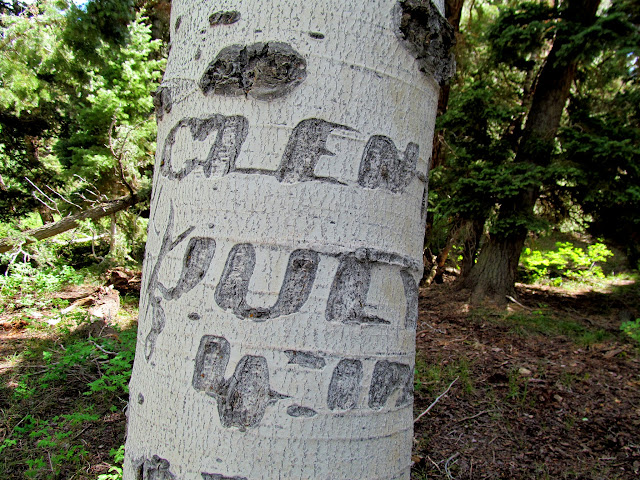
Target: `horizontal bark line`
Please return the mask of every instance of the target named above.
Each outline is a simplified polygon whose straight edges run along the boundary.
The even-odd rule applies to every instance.
[[[29,230],[23,232],[24,238],[20,239],[11,237],[0,239],[0,253],[4,253],[9,251],[18,246],[29,244],[63,233],[78,226],[78,222],[87,219],[97,220],[103,217],[108,216],[123,210],[141,201],[143,199],[135,195],[127,196],[102,203],[97,206],[66,217],[59,221],[47,224],[41,227]]]

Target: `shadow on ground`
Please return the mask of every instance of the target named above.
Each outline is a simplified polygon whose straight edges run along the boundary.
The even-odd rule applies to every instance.
[[[640,472],[640,444],[637,433],[640,428],[640,363],[637,345],[619,331],[621,321],[640,317],[638,285],[630,283],[613,287],[610,292],[568,292],[558,289],[519,285],[518,300],[504,309],[469,309],[467,292],[455,290],[451,284],[434,285],[422,292],[417,340],[417,375],[414,411],[416,417],[456,378],[450,392],[416,424],[413,479],[637,479]]]

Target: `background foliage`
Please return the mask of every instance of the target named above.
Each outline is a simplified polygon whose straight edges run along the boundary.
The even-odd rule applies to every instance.
[[[461,235],[460,224],[475,222],[485,226],[479,232],[508,234],[524,226],[534,236],[567,229],[591,234],[626,252],[633,267],[638,266],[640,239],[638,181],[640,144],[638,46],[640,42],[637,2],[623,0],[602,5],[595,23],[586,29],[560,20],[567,3],[500,1],[474,2],[464,8],[457,47],[458,73],[451,86],[448,108],[438,121],[444,140],[444,154],[430,175],[432,222],[440,227],[427,237],[427,248],[434,253],[441,251],[449,240],[461,247],[472,228]],[[536,164],[514,162],[539,75],[558,31],[568,36],[555,61],[559,64],[577,60],[577,71],[549,162]],[[533,214],[505,214],[505,209],[527,188],[540,192]],[[472,263],[478,253],[477,249],[462,252]],[[442,224],[448,225],[449,238],[445,240],[442,234]],[[484,239],[475,237],[472,242],[479,247]]]
[[[164,66],[162,39],[152,38],[152,28],[145,4],[135,6],[132,2],[120,0],[94,0],[81,7],[62,0],[43,0],[33,3],[4,8],[0,20],[1,35],[0,52],[0,219],[5,222],[4,235],[57,220],[70,213],[80,211],[104,201],[134,192],[148,198],[155,146],[155,124],[152,95],[159,82]],[[145,224],[139,220],[138,213],[146,207],[138,207],[115,220],[124,237],[120,243],[119,261],[123,261],[135,243],[143,243]],[[111,221],[98,221],[83,224],[84,237],[95,237],[108,231]]]

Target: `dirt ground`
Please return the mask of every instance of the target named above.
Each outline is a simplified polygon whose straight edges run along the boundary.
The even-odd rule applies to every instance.
[[[470,308],[467,294],[446,283],[421,290],[420,315],[417,336],[416,390],[414,407],[415,429],[412,479],[640,479],[640,359],[638,347],[620,333],[620,321],[640,317],[638,289],[635,285],[615,285],[611,293],[598,293],[587,290],[569,292],[548,287],[518,286],[518,298],[506,308]],[[105,414],[98,424],[89,424],[77,435],[89,452],[87,466],[72,478],[94,479],[107,471],[112,460],[107,452],[123,443],[126,416],[122,410]],[[18,352],[42,332],[31,332],[25,323],[7,322],[0,330],[0,360]],[[61,410],[86,388],[86,378],[79,378],[51,393],[51,402],[37,403],[37,409]],[[0,424],[0,440],[12,427]],[[9,408],[9,399],[0,400],[0,410]],[[11,367],[4,366],[0,372],[5,377],[11,374]]]
[[[447,284],[431,286],[421,294],[419,331],[417,337],[418,365],[452,365],[450,376],[457,372],[465,381],[458,381],[415,426],[414,479],[640,479],[640,363],[637,349],[619,335],[620,320],[639,317],[637,291],[623,284],[612,294],[583,291],[570,293],[557,289],[519,285],[519,304],[512,303],[507,313],[492,309],[470,311],[466,293],[457,291]],[[522,328],[530,317],[538,318],[551,315],[550,323],[560,320],[571,326],[585,326],[582,337],[545,334],[545,328]],[[414,407],[417,416],[433,402],[436,392],[426,395],[417,390]],[[440,390],[448,385],[440,379]]]

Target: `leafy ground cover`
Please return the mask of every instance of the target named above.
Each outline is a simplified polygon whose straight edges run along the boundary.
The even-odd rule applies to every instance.
[[[506,308],[470,309],[466,295],[449,282],[421,290],[416,367],[414,417],[423,414],[415,424],[412,479],[636,479],[640,473],[640,346],[637,336],[640,313],[640,287],[629,277],[569,290],[551,285],[518,285],[519,298]],[[126,419],[127,387],[135,346],[137,297],[131,294],[126,274],[119,272],[120,301],[118,314],[110,317],[98,308],[104,290],[97,283],[87,284],[80,275],[69,270],[57,272],[23,272],[23,280],[3,283],[0,315],[0,479],[64,479],[119,480]]]
[[[137,298],[125,296],[121,299],[111,290],[89,284],[75,285],[84,277],[67,269],[63,271],[20,272],[13,277],[6,277],[2,284],[2,305],[0,309],[0,479],[88,479],[117,480],[123,450],[125,415],[129,380],[135,347],[137,308]],[[108,315],[118,309],[117,315]]]

